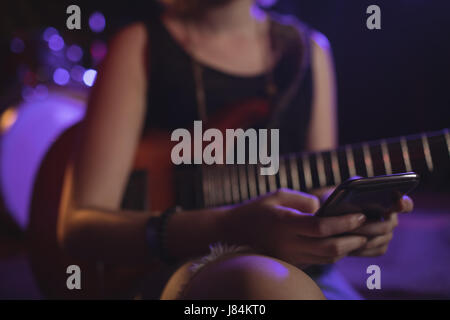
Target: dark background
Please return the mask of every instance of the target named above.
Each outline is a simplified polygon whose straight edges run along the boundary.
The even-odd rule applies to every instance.
[[[450,20],[449,16],[450,2],[442,0],[386,0],[380,1],[350,0],[322,0],[306,1],[280,0],[274,8],[280,12],[294,14],[327,36],[331,43],[335,60],[338,87],[339,107],[340,139],[341,144],[441,129],[450,125]],[[157,12],[154,1],[62,1],[54,0],[40,1],[14,0],[2,5],[0,16],[0,61],[3,65],[0,80],[0,97],[12,97],[16,88],[9,44],[13,35],[27,37],[50,25],[55,27],[67,37],[81,43],[89,41],[94,35],[87,26],[88,16],[94,11],[102,11],[106,18],[106,28],[101,37],[106,39],[123,25],[133,20],[151,17]],[[66,9],[69,4],[78,4],[82,11],[82,30],[69,31],[65,27],[67,16]],[[382,30],[367,30],[366,25],[366,8],[372,4],[380,5],[382,15]]]

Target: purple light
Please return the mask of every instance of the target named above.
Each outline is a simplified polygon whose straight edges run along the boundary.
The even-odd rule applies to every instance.
[[[53,79],[55,83],[62,86],[67,84],[69,82],[70,78],[69,72],[66,70],[62,68],[58,68],[54,71],[53,75]]]
[[[39,84],[34,88],[30,86],[24,86],[22,90],[22,97],[25,101],[29,102],[31,101],[44,100],[48,95],[48,89],[45,85],[41,84]]]
[[[54,51],[60,51],[64,46],[64,41],[62,37],[56,34],[55,34],[51,36],[48,43],[50,49]]]
[[[23,41],[19,38],[13,38],[11,42],[10,48],[12,52],[17,54],[23,52],[25,45]]]
[[[278,0],[258,0],[258,3],[261,7],[266,8],[273,6],[277,1]]]
[[[96,78],[97,72],[96,70],[90,69],[86,71],[83,76],[83,80],[86,85],[90,87],[93,86],[94,83]]]
[[[43,100],[43,99],[47,98],[48,94],[48,89],[46,85],[40,84],[39,86],[38,84],[34,90],[35,97],[39,100]]]
[[[91,45],[90,52],[94,60],[97,62],[103,59],[106,54],[107,50],[107,47],[105,43],[101,41],[96,41]]]
[[[73,62],[77,62],[80,61],[83,55],[83,50],[77,45],[71,45],[68,49],[66,53],[68,59]]]
[[[78,81],[76,82],[81,82],[83,81],[83,77],[86,69],[79,65],[76,65],[71,69],[70,74],[73,80]]]
[[[89,25],[92,31],[98,33],[103,31],[105,27],[105,18],[103,14],[99,12],[95,12],[90,16],[89,21]]]
[[[28,86],[24,86],[22,90],[22,97],[25,101],[29,101],[33,99],[34,93],[34,91],[32,87]]]
[[[57,35],[58,33],[58,31],[56,29],[52,27],[47,27],[49,28],[46,28],[43,34],[43,39],[48,42],[53,35]]]
[[[82,119],[85,109],[85,101],[65,94],[49,92],[48,97],[43,101],[34,101],[23,103],[17,106],[17,119],[11,128],[1,135],[0,152],[0,188],[2,192],[2,199],[9,212],[16,223],[25,231],[28,225],[33,188],[36,176],[46,154],[58,137],[73,125]],[[14,114],[9,113],[10,123]],[[3,281],[0,287],[4,288]]]

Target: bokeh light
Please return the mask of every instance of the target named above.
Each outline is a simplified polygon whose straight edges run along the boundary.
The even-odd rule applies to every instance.
[[[103,59],[107,52],[107,48],[106,44],[102,41],[101,41],[98,40],[93,42],[90,48],[90,52],[95,62],[98,62]]]
[[[54,71],[53,75],[53,79],[55,83],[62,86],[67,84],[69,82],[70,78],[69,72],[66,69],[62,68],[58,68]]]
[[[83,76],[83,81],[86,85],[90,87],[93,86],[94,83],[96,78],[97,72],[97,71],[93,69],[89,69],[88,71],[87,69]]]
[[[32,87],[28,86],[24,86],[22,89],[22,90],[21,94],[24,101],[29,101],[33,99],[34,93],[34,89]]]
[[[53,27],[49,27],[45,29],[43,33],[43,39],[48,42],[53,35],[58,35],[58,31],[54,28]]]
[[[103,31],[105,27],[105,19],[104,15],[100,12],[95,12],[90,16],[89,21],[89,25],[92,31],[98,33]]]
[[[43,84],[38,84],[34,90],[34,94],[35,98],[39,100],[43,100],[43,99],[47,98],[48,94],[48,90],[47,86]]]
[[[50,49],[54,51],[60,51],[64,46],[64,41],[62,37],[57,34],[55,34],[51,36],[48,43]]]
[[[16,107],[12,106],[10,107],[9,107],[1,114],[0,119],[0,133],[4,134],[8,130],[13,126],[16,121],[18,116],[18,112]]]
[[[10,48],[13,53],[18,53],[16,54],[23,52],[24,48],[25,50],[25,45],[22,39],[18,38],[13,38],[11,42]]]
[[[71,78],[75,81],[80,82],[84,81],[83,80],[83,77],[86,69],[79,65],[75,65],[75,66],[71,68],[70,73]]]
[[[81,47],[77,45],[71,45],[67,50],[66,54],[68,59],[73,62],[77,62],[80,61],[83,55],[83,51]]]

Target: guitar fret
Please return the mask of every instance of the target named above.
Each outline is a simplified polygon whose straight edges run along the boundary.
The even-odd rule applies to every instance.
[[[345,148],[346,157],[347,159],[347,163],[349,171],[350,177],[356,176],[356,169],[353,155],[352,150],[350,145],[347,145]]]
[[[370,177],[374,176],[374,171],[372,159],[371,157],[369,145],[366,143],[365,142],[362,146],[363,153],[364,157],[364,161],[366,168],[367,172],[367,176]]]
[[[249,165],[247,168],[248,179],[249,183],[249,190],[250,198],[254,198],[258,196],[257,190],[255,174],[254,166],[253,165]]]
[[[218,188],[217,188],[215,183],[217,180],[216,173],[217,173],[213,166],[211,166],[210,169],[210,175],[209,177],[211,190],[212,198],[212,206],[214,206],[220,203],[220,196],[221,192],[218,192]]]
[[[225,203],[232,203],[232,192],[231,188],[232,188],[229,175],[229,171],[226,165],[222,169],[224,177],[224,193]]]
[[[296,190],[300,190],[299,174],[298,171],[296,159],[294,154],[289,157],[290,169],[291,177],[293,189]]]
[[[302,157],[302,166],[304,175],[306,190],[310,190],[312,187],[312,176],[311,169],[309,161],[309,156],[306,154],[305,153]]]
[[[271,192],[276,191],[277,187],[276,180],[276,175],[268,175],[267,178],[268,178],[269,190]]]
[[[212,169],[211,180],[212,189],[214,206],[215,206],[219,205],[223,203],[223,193],[219,186],[217,182],[219,182],[220,176],[218,176],[217,166],[212,166],[211,169]]]
[[[433,165],[431,153],[428,141],[426,134],[422,134],[421,137],[425,157],[428,169],[431,173],[433,170]]]
[[[283,188],[288,188],[287,177],[285,162],[285,158],[284,157],[280,157],[279,173],[280,187]]]
[[[219,175],[218,188],[221,189],[221,200],[220,205],[227,203],[227,192],[222,182],[223,181],[227,178],[225,177],[224,176],[224,172],[222,169],[223,165],[219,165],[218,167],[217,165],[217,171]]]
[[[318,153],[316,159],[317,169],[319,180],[319,187],[323,187],[326,186],[326,181],[325,170],[324,161],[322,153]]]
[[[235,204],[279,188],[289,188],[306,191],[314,188],[340,184],[343,180],[358,175],[369,176],[415,171],[425,176],[427,171],[447,170],[450,153],[450,132],[448,128],[441,131],[397,138],[383,139],[379,141],[365,142],[357,146],[347,145],[341,148],[324,152],[292,154],[280,157],[278,174],[266,176],[260,174],[261,165],[200,166],[195,169],[195,184],[193,191],[201,191],[192,193],[185,192],[186,196],[181,196],[177,193],[177,201],[186,207],[210,207],[226,204]],[[180,178],[185,178],[185,173],[180,170]]]
[[[341,183],[341,177],[340,173],[338,160],[337,157],[336,152],[334,149],[331,153],[332,171],[333,172],[334,184],[337,185]]]
[[[209,176],[209,173],[207,167],[204,167],[203,170],[203,184],[202,182],[203,187],[203,191],[204,203],[205,207],[209,207],[211,205],[210,196]]]
[[[240,187],[241,199],[243,200],[247,200],[248,198],[247,186],[246,171],[246,167],[243,165],[239,165],[238,168],[239,175]]]
[[[260,170],[260,166],[258,165],[256,168],[258,180],[259,194],[262,195],[266,194],[267,192],[266,184],[265,180],[265,176],[261,174]]]
[[[411,172],[412,171],[412,167],[409,154],[409,151],[406,138],[403,135],[400,140],[401,148],[406,170],[407,172]]]
[[[449,155],[450,158],[450,134],[448,129],[445,129],[444,132],[446,142]]]
[[[236,170],[236,166],[232,165],[233,166],[229,166],[231,179],[231,183],[232,189],[231,187],[232,193],[233,203],[238,203],[240,202],[239,187],[237,175]]]
[[[388,146],[386,140],[382,140],[381,143],[382,155],[386,173],[387,174],[389,175],[392,174],[392,168],[391,161],[389,153]]]

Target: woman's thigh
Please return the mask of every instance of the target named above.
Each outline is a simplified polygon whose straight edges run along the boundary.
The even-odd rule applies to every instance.
[[[315,282],[307,275],[296,267],[278,259],[256,254],[231,254],[204,265],[197,273],[191,270],[195,263],[191,261],[180,267],[169,280],[160,298],[163,299],[281,299],[285,300],[296,299],[324,299],[322,292]]]

